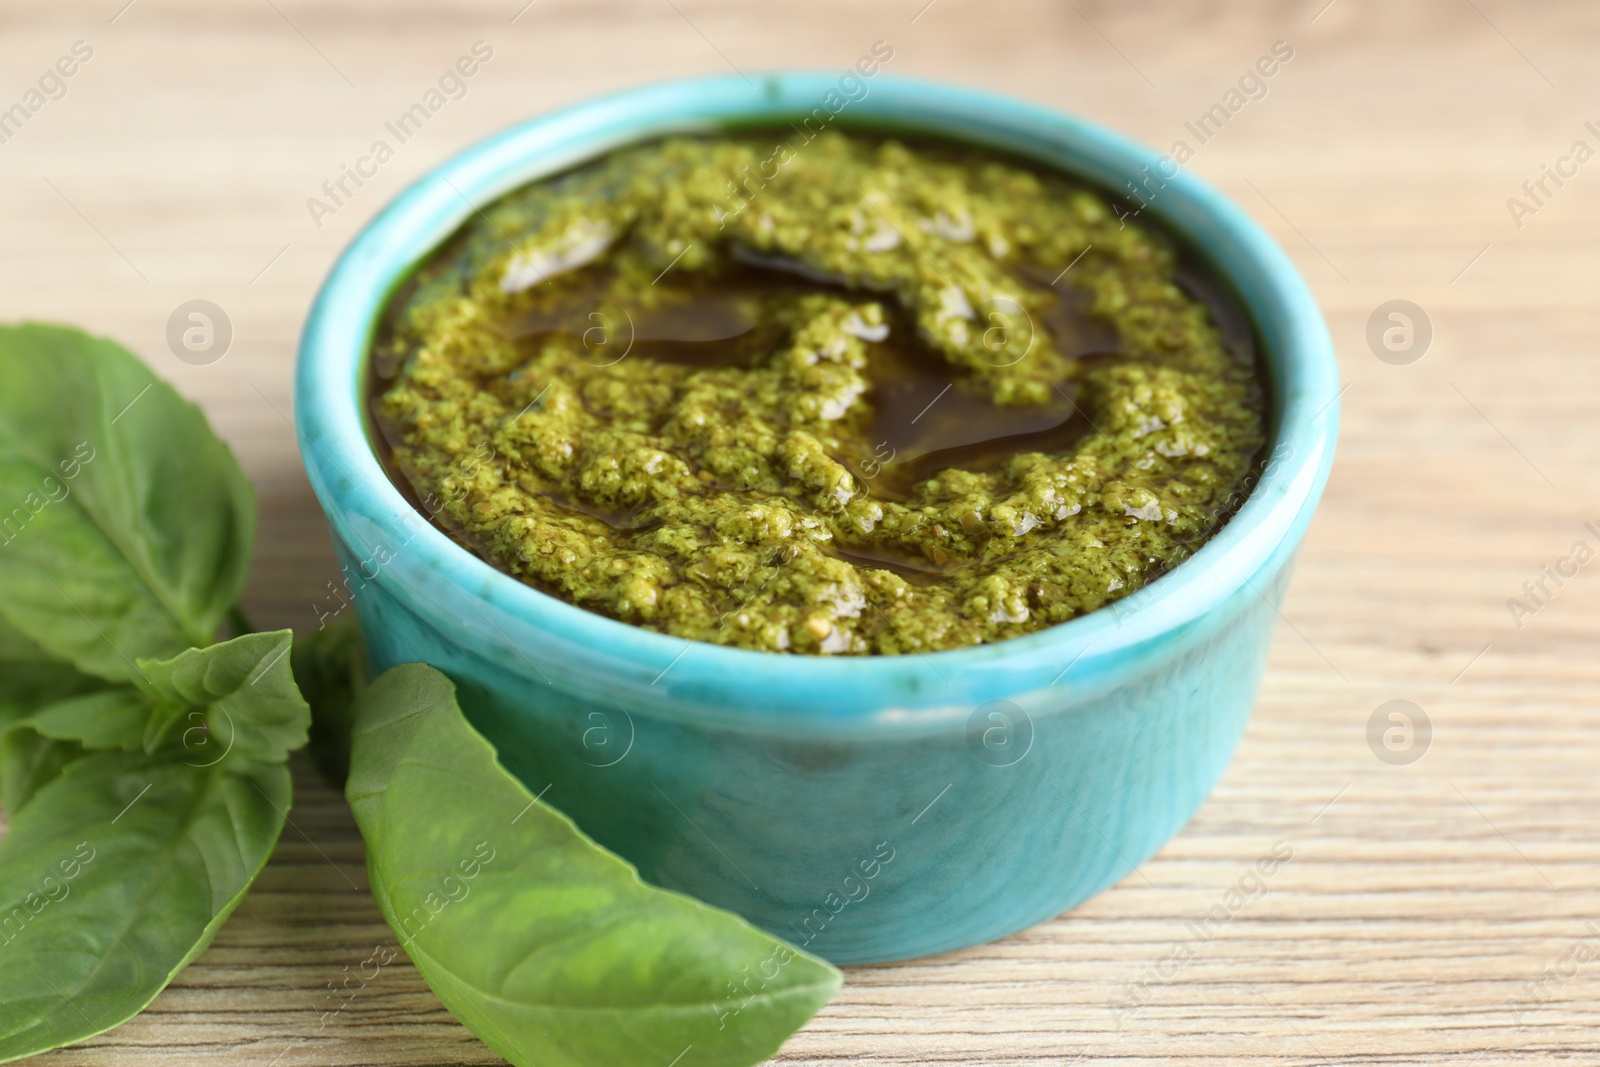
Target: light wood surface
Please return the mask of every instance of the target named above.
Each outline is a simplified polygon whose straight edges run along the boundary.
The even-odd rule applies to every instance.
[[[264,625],[307,627],[336,567],[288,423],[294,339],[316,285],[345,240],[405,183],[452,151],[511,121],[606,90],[694,72],[845,66],[881,38],[896,48],[889,70],[980,85],[1083,113],[1165,149],[1279,39],[1296,55],[1190,164],[1259,218],[1300,266],[1326,310],[1347,382],[1339,460],[1291,590],[1257,711],[1234,765],[1191,826],[1120,885],[1069,914],[996,944],[918,963],[849,969],[842,993],[778,1055],[780,1063],[1509,1064],[1600,1062],[1600,785],[1600,562],[1584,568],[1518,629],[1505,602],[1600,522],[1595,248],[1600,247],[1600,161],[1588,163],[1517,227],[1505,202],[1600,122],[1594,5],[1477,0],[1121,4],[1110,0],[748,3],[695,0],[505,0],[118,0],[41,4],[7,0],[0,10],[1,108],[81,38],[95,55],[0,151],[0,317],[67,321],[120,338],[207,410],[260,490],[263,523],[246,607]],[[299,762],[293,822],[258,886],[205,954],[135,1022],[43,1061],[63,1067],[174,1065],[488,1064],[500,1061],[448,1015],[402,958],[333,1016],[327,990],[390,936],[366,890],[361,844],[343,802]],[[315,226],[304,203],[480,38],[495,58],[336,215]],[[236,329],[231,352],[211,367],[178,362],[163,339],[169,313],[193,297],[220,303]],[[1400,697],[1421,705],[1433,723],[1432,747],[1412,765],[1386,765],[1367,747],[1366,722],[1380,703]],[[1379,361],[1364,340],[1372,309],[1399,297],[1425,308],[1435,335],[1424,359],[1404,367]],[[1294,857],[1178,968],[1163,963],[1253,863],[1283,841]],[[1118,1017],[1131,982],[1143,1005]]]

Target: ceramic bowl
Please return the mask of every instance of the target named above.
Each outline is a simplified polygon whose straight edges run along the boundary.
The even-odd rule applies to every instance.
[[[1336,436],[1338,381],[1331,341],[1316,303],[1282,251],[1235,204],[1169,160],[1093,123],[993,93],[916,80],[802,73],[687,80],[625,92],[533,119],[464,150],[407,189],[356,237],[331,271],[310,314],[300,346],[296,398],[302,455],[348,575],[375,669],[415,660],[435,665],[455,680],[466,712],[515,775],[653,882],[720,905],[835,962],[885,961],[934,954],[995,939],[1059,914],[1123,878],[1189,821],[1230,761],[1250,713],[1294,558],[1328,475]],[[680,132],[803,122],[917,133],[1021,155],[1114,192],[1162,176],[1144,211],[1229,281],[1253,321],[1271,382],[1271,458],[1239,513],[1197,553],[1133,597],[1065,624],[993,645],[922,655],[834,658],[759,653],[675,638],[614,621],[547,596],[493,568],[421,519],[383,472],[364,405],[368,346],[382,308],[410,271],[476,211],[508,191],[628,144]]]

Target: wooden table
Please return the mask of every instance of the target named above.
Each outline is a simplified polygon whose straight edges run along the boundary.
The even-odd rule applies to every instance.
[[[354,0],[98,0],[11,6],[0,16],[0,108],[82,39],[94,55],[0,150],[0,317],[69,321],[122,339],[207,410],[259,489],[263,523],[246,608],[265,625],[307,627],[336,570],[288,423],[295,337],[315,286],[344,242],[404,183],[454,150],[513,120],[615,87],[727,68],[844,67],[881,38],[896,49],[889,70],[977,84],[1079,112],[1166,148],[1280,39],[1295,55],[1191,162],[1281,239],[1326,308],[1347,381],[1340,457],[1289,597],[1258,710],[1234,764],[1196,820],[1151,862],[1079,909],[1005,941],[928,961],[849,969],[844,990],[777,1058],[784,1063],[1471,1064],[1600,1063],[1600,835],[1594,820],[1600,747],[1600,563],[1565,581],[1536,613],[1514,621],[1506,602],[1600,523],[1595,247],[1600,246],[1600,162],[1532,201],[1521,189],[1581,139],[1600,148],[1594,7],[1486,0],[1200,3],[1178,10],[1097,0],[914,0],[747,5],[697,0],[460,0],[382,4]],[[324,1018],[326,987],[390,936],[366,891],[361,844],[343,802],[299,762],[294,820],[258,886],[205,955],[133,1023],[45,1062],[67,1065],[483,1064],[500,1061],[447,1014],[408,965],[391,965],[340,1014]],[[320,228],[305,204],[478,39],[495,55],[453,101]],[[164,340],[169,313],[195,297],[222,305],[236,334],[227,358],[206,367],[179,362]],[[1392,298],[1419,304],[1433,327],[1425,357],[1404,366],[1378,360],[1365,339],[1369,315]],[[1293,859],[1180,967],[1162,962],[1276,841]],[[1425,756],[1394,766],[1368,748],[1368,718],[1391,698],[1420,705],[1434,730]],[[1512,195],[1537,209],[1513,219]]]

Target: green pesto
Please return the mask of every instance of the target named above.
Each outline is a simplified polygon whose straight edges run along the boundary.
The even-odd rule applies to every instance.
[[[684,638],[770,651],[888,654],[961,648],[1038,631],[1127,596],[1194,552],[1241,504],[1264,438],[1264,403],[1252,355],[1231,351],[1205,307],[1176,284],[1177,256],[1168,243],[1079,185],[986,155],[832,132],[813,137],[682,137],[619,152],[568,175],[520,189],[485,210],[418,272],[375,349],[383,388],[374,405],[398,470],[439,525],[511,574],[585,609]],[[917,469],[918,441],[967,443],[981,416],[998,426],[1063,428],[979,447],[1000,451],[940,469]],[[889,387],[908,376],[951,385],[918,419],[884,419]]]

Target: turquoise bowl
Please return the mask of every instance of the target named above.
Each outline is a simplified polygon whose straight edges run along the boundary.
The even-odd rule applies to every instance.
[[[376,669],[417,660],[439,667],[456,682],[467,714],[515,775],[651,881],[737,912],[770,931],[838,963],[889,961],[959,949],[1009,934],[1063,912],[1126,876],[1190,820],[1229,762],[1248,719],[1295,554],[1324,486],[1334,451],[1339,383],[1331,341],[1312,295],[1278,246],[1239,209],[1208,185],[1124,137],[1073,117],[988,92],[908,79],[806,73],[681,80],[608,97],[528,121],[466,149],[408,188],[356,237],[327,278],[303,331],[295,398],[303,459],[332,531]],[[1266,357],[1274,403],[1270,460],[1239,513],[1191,558],[1129,599],[1065,624],[994,645],[923,655],[834,659],[749,652],[652,633],[570,606],[499,572],[425,522],[384,475],[364,410],[366,354],[381,309],[412,268],[481,206],[513,189],[626,144],[673,133],[798,122],[818,109],[834,123],[923,134],[1016,153],[1114,191],[1157,171],[1165,183],[1144,209],[1230,281],[1252,318]]]

